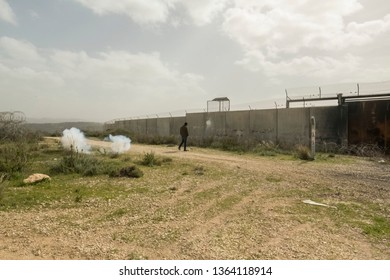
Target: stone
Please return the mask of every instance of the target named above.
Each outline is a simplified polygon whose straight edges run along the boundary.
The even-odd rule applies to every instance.
[[[47,180],[51,180],[50,176],[49,176],[45,174],[36,173],[31,175],[30,176],[22,181],[26,184],[31,184]]]

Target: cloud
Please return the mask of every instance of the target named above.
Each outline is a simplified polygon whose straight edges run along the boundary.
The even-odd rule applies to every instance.
[[[94,12],[99,15],[115,14],[119,14],[124,15],[129,17],[135,22],[139,24],[158,23],[163,23],[167,21],[170,10],[174,8],[174,4],[178,1],[176,0],[150,0],[146,1],[142,0],[118,0],[114,1],[106,0],[73,0],[90,9]]]
[[[174,12],[180,7],[184,7],[194,24],[199,26],[211,23],[214,18],[220,14],[231,0],[199,0],[195,1],[181,0],[150,0],[146,1],[142,0],[118,0],[114,1],[108,0],[74,0],[99,15],[118,14],[127,16],[132,19],[135,23],[142,25],[147,24],[161,24],[169,22],[177,27],[180,21],[174,16]]]
[[[263,69],[267,69],[267,74],[269,77],[290,76],[299,75],[305,77],[331,77],[334,72],[341,73],[347,73],[349,74],[357,69],[361,66],[361,61],[358,57],[348,54],[338,59],[328,56],[322,56],[316,57],[306,56],[296,57],[289,59],[278,61],[267,60],[267,59],[261,52],[254,51],[250,52],[247,52],[245,57],[236,64],[242,65],[252,71],[259,71]]]
[[[191,85],[195,87],[201,77],[194,74],[181,73],[170,68],[162,61],[159,53],[139,53],[135,54],[124,51],[113,51],[90,54],[83,52],[78,53],[66,51],[61,51],[55,50],[50,57],[51,62],[56,66],[60,75],[66,79],[70,79],[75,83],[86,83],[90,86],[98,86],[102,90],[109,92],[122,91],[130,92],[137,95],[160,96],[167,96],[175,91],[179,96],[183,94],[187,94]]]
[[[230,1],[231,0],[208,0],[186,1],[184,0],[180,2],[185,7],[189,14],[195,24],[199,26],[211,23],[214,19],[224,11]]]
[[[12,61],[16,60],[21,61],[39,61],[43,58],[38,54],[38,49],[34,45],[27,41],[18,40],[8,37],[4,36],[0,38],[0,47],[4,53],[3,59],[12,59]]]
[[[203,77],[193,73],[181,73],[163,61],[159,53],[133,53],[125,51],[115,50],[103,52],[88,53],[83,51],[75,52],[53,49],[41,49],[28,42],[6,37],[0,37],[0,86],[4,92],[10,92],[16,94],[12,97],[7,98],[7,102],[37,104],[41,107],[48,107],[57,115],[61,113],[66,115],[64,107],[73,104],[72,111],[80,115],[85,114],[86,110],[93,99],[94,108],[89,111],[103,119],[105,111],[110,116],[139,114],[152,99],[156,105],[150,105],[150,112],[166,112],[171,110],[170,105],[175,103],[182,104],[194,97],[205,94],[200,85]],[[23,100],[17,100],[16,96],[23,97]],[[174,102],[170,102],[174,95]],[[111,109],[115,111],[108,112]]]
[[[325,1],[313,5],[313,1],[303,0],[295,2],[285,0],[273,1],[251,1],[237,0],[235,6],[227,10],[225,14],[224,31],[232,38],[236,40],[247,49],[254,48],[256,49],[263,48],[266,53],[274,54],[285,53],[294,53],[303,48],[311,48],[324,50],[336,48],[342,49],[357,43],[355,41],[344,40],[351,37],[352,27],[348,29],[351,32],[345,32],[344,16],[351,14],[363,8],[356,0],[339,1],[335,0]]]
[[[8,3],[4,0],[0,0],[0,19],[9,23],[14,24],[12,25],[17,25],[17,20],[15,15],[12,9]]]
[[[333,0],[317,2],[306,0],[293,1],[283,0],[265,0],[261,1],[247,0],[235,0],[233,5],[224,12],[223,30],[228,37],[235,41],[243,48],[244,58],[236,63],[254,71],[261,71],[269,77],[280,75],[285,75],[289,76],[305,74],[314,77],[333,74],[335,78],[340,71],[357,70],[353,67],[360,66],[358,55],[353,54],[352,48],[371,44],[390,30],[390,14],[383,18],[359,23],[355,22],[345,23],[347,17],[365,8],[356,0],[349,0],[343,1]],[[324,73],[317,70],[323,69]],[[348,67],[343,66],[348,63]]]

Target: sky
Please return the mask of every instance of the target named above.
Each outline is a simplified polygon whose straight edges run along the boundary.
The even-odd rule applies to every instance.
[[[206,110],[208,100],[218,97],[229,97],[232,108],[241,104],[250,107],[284,106],[285,89],[316,87],[336,84],[381,82],[390,80],[390,2],[386,0],[149,0],[0,0],[0,111],[22,111],[28,119],[77,120],[105,122],[117,118],[163,116]]]

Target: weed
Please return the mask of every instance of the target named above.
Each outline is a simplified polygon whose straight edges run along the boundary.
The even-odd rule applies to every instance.
[[[372,223],[362,226],[363,230],[364,233],[371,236],[378,238],[382,238],[383,237],[388,238],[390,235],[390,221],[385,218],[380,216],[376,216],[372,218]]]
[[[313,158],[311,154],[311,152],[309,148],[303,145],[298,145],[295,150],[297,158],[301,159],[302,160],[313,160]]]
[[[128,254],[127,257],[128,260],[147,260],[148,258],[137,253],[133,252],[132,252]]]
[[[216,206],[220,211],[225,211],[229,209],[230,209],[242,199],[240,196],[236,195],[231,195],[218,202]]]
[[[82,195],[81,194],[77,194],[75,198],[75,202],[78,203],[80,203],[82,200]]]
[[[145,153],[141,162],[142,165],[151,167],[155,166],[159,166],[161,165],[161,161],[159,161],[156,157],[154,152],[149,152],[151,153]]]
[[[163,163],[170,163],[174,160],[171,158],[167,157],[163,157],[161,161]]]
[[[195,200],[206,201],[210,201],[210,200],[218,198],[221,194],[219,190],[215,189],[208,189],[203,191],[195,193],[194,198]]]
[[[62,157],[62,159],[52,167],[50,171],[56,174],[70,174],[75,173],[80,174],[83,176],[93,176],[106,173],[108,167],[103,165],[101,161],[94,157],[90,155],[80,153],[72,151],[68,151],[66,155]]]
[[[120,208],[116,210],[107,215],[107,217],[105,217],[109,220],[113,220],[112,219],[121,217],[127,213],[128,212],[127,210],[123,208]]]
[[[9,143],[4,143],[0,145],[0,172],[10,173],[19,172],[23,170],[27,165],[31,156],[30,147],[28,143],[20,142],[7,142]]]
[[[263,156],[276,156],[280,151],[278,145],[276,145],[271,141],[262,141],[262,142],[256,145],[252,150],[252,152],[258,155]]]
[[[143,176],[143,172],[137,166],[133,165],[131,166],[125,167],[119,170],[119,176],[124,177],[139,178]]]
[[[177,138],[174,136],[138,136],[138,137],[133,139],[134,141],[135,142],[147,144],[152,145],[164,145],[162,144],[168,145],[172,145],[176,146],[177,142]]]
[[[283,180],[282,178],[271,175],[269,176],[267,176],[266,179],[268,182],[274,183],[278,183],[283,181]]]
[[[240,144],[236,138],[230,137],[226,137],[219,139],[215,140],[211,143],[211,147],[215,149],[219,149],[225,151],[230,151],[241,152],[245,150],[243,146],[243,145]]]
[[[198,166],[194,168],[194,174],[197,175],[204,175],[205,173],[205,168],[202,166]]]
[[[6,184],[5,183],[6,174],[0,174],[0,201],[2,200]]]

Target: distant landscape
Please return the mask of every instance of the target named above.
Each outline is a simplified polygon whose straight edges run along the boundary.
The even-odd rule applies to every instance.
[[[42,132],[42,133],[51,135],[52,134],[60,135],[65,129],[70,129],[68,128],[76,127],[83,131],[102,131],[103,129],[103,123],[93,122],[57,122],[59,123],[52,122],[54,123],[47,122],[49,123],[26,123],[25,126],[30,130],[34,132]]]

